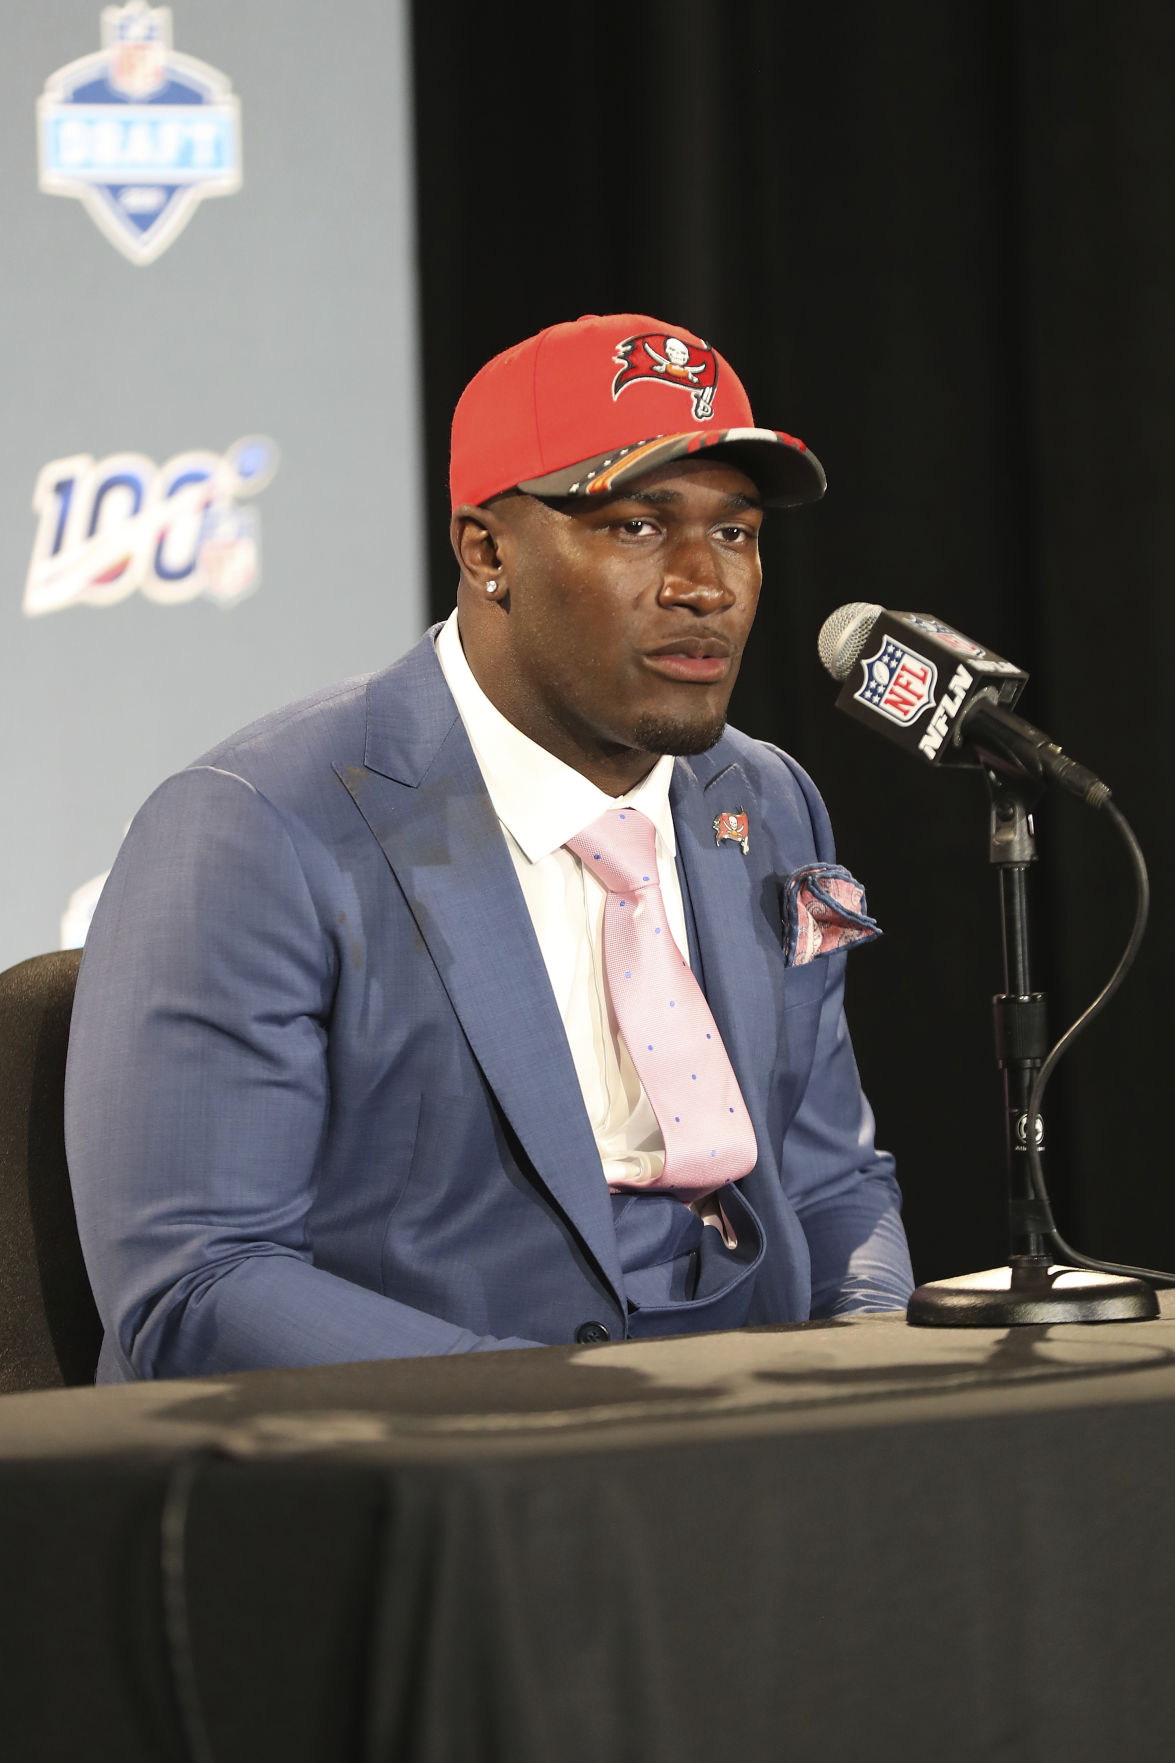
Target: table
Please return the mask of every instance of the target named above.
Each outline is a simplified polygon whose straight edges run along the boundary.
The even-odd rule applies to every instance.
[[[1175,1752],[1169,1580],[1175,1542],[1175,1294],[1157,1322],[1011,1330],[909,1330],[899,1315],[652,1342],[360,1365],[0,1397],[0,1745],[8,1759],[183,1763],[163,1625],[158,1526],[169,1479],[195,1461],[186,1550],[192,1650],[216,1763],[341,1763],[738,1763],[905,1759],[928,1752],[951,1763],[1169,1759]]]

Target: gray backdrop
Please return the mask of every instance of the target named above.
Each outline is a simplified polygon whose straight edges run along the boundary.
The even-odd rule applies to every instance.
[[[183,233],[153,264],[134,266],[102,235],[79,201],[38,190],[35,105],[48,77],[64,64],[100,48],[99,0],[58,0],[36,7],[0,0],[0,363],[0,693],[3,747],[0,967],[59,944],[61,916],[74,890],[109,867],[129,817],[158,781],[236,727],[319,684],[382,664],[403,651],[424,627],[408,44],[405,0],[357,0],[335,15],[306,0],[180,0],[172,8],[173,46],[226,74],[242,106],[243,188],[201,202]],[[37,523],[30,504],[39,472],[51,461],[73,455],[145,454],[158,465],[193,448],[222,453],[241,437],[260,434],[277,442],[281,459],[272,482],[244,505],[260,518],[261,578],[255,593],[226,607],[203,595],[184,604],[155,604],[138,592],[109,606],[72,605],[31,618],[21,608]]]

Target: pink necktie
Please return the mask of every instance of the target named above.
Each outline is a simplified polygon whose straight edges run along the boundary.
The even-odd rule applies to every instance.
[[[659,881],[654,825],[644,814],[632,808],[608,810],[566,845],[607,890],[603,923],[604,967],[616,1021],[662,1132],[666,1161],[660,1178],[641,1187],[669,1188],[696,1198],[746,1174],[758,1160],[755,1135],[739,1086],[704,995],[670,932]]]

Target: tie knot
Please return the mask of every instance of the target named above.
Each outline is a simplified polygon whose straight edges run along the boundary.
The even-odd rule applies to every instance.
[[[566,847],[573,852],[609,892],[635,891],[648,886],[660,886],[656,858],[656,832],[653,823],[638,810],[626,808],[608,810],[579,834],[566,842]]]

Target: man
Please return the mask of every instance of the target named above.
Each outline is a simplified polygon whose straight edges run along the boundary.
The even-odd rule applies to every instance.
[[[461,573],[456,615],[389,670],[326,690],[247,729],[162,786],[136,818],[98,906],[77,991],[67,1097],[68,1146],[83,1244],[106,1331],[102,1381],[700,1331],[902,1305],[911,1283],[890,1158],[876,1151],[843,1020],[843,945],[874,933],[853,880],[834,866],[828,819],[809,779],[779,751],[724,729],[726,708],[760,590],[757,536],[764,503],[800,503],[823,493],[823,470],[798,440],[755,427],[745,392],[726,362],[695,336],[636,314],[557,325],[490,362],[465,390],[453,421],[453,536]]]

